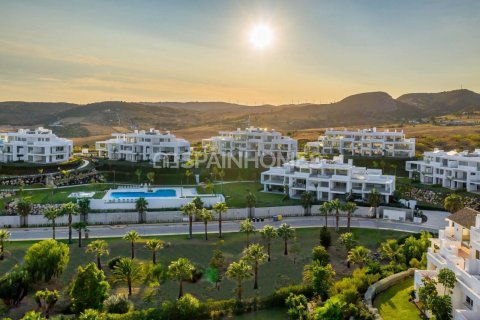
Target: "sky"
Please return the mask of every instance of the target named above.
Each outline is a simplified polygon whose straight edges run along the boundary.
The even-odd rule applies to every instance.
[[[336,1],[310,0],[285,1],[279,0],[190,0],[163,1],[85,0],[22,0],[14,1],[0,0],[0,101],[61,101],[79,103],[110,100],[133,101],[222,101],[247,104],[326,103],[339,100],[351,94],[373,91],[385,91],[395,97],[409,92],[435,92],[465,88],[480,92],[480,1],[414,0],[340,0]],[[274,36],[270,46],[260,49],[250,42],[251,30],[259,25],[268,26]]]

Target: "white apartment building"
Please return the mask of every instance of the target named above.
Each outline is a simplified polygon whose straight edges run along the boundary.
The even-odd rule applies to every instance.
[[[415,157],[415,138],[407,139],[402,130],[392,130],[378,131],[375,127],[370,129],[362,129],[357,131],[345,129],[341,130],[327,129],[324,135],[319,137],[317,142],[311,142],[307,143],[306,148],[316,150],[324,154],[340,154],[358,156],[375,156],[398,157]]]
[[[414,285],[416,290],[423,285],[422,280],[425,277],[436,278],[440,269],[447,268],[454,272],[457,280],[451,296],[454,316],[454,320],[480,320],[480,212],[474,210],[469,208],[465,208],[447,217],[448,226],[444,229],[439,231],[439,237],[431,240],[431,246],[428,250],[427,255],[427,270],[415,270]],[[443,292],[443,288],[439,288],[439,292]]]
[[[147,130],[136,130],[133,132],[124,134],[116,133],[112,134],[113,138],[105,141],[96,142],[96,149],[101,157],[106,157],[112,160],[123,160],[133,162],[143,161],[158,162],[164,161],[172,163],[177,163],[190,160],[190,143],[186,140],[177,138],[168,131],[163,133],[158,130],[152,129]]]
[[[409,177],[414,178],[417,174],[421,183],[433,185],[440,185],[443,187],[455,190],[460,189],[464,189],[470,192],[480,192],[480,148],[471,153],[467,151],[461,152],[452,151],[448,152],[436,149],[433,152],[424,152],[423,160],[406,162],[406,169],[409,173]]]
[[[34,129],[20,129],[15,132],[10,132],[0,133],[0,162],[14,162],[19,161],[42,164],[54,163],[58,163],[66,161],[71,157],[73,150],[73,141],[66,139],[57,137],[51,130],[41,127]]]
[[[278,157],[282,156],[286,160],[290,160],[295,159],[297,152],[297,140],[283,135],[278,131],[259,128],[250,127],[243,130],[239,128],[235,131],[220,131],[218,136],[202,140],[202,146],[204,150],[225,155],[237,155],[241,157],[254,158],[270,155]]]
[[[261,181],[265,192],[284,192],[285,186],[288,187],[289,196],[293,198],[299,198],[303,192],[308,191],[313,193],[319,201],[329,201],[338,198],[344,198],[346,194],[351,193],[356,198],[367,199],[369,192],[374,188],[380,193],[383,198],[383,202],[388,203],[390,195],[393,195],[395,188],[395,176],[383,175],[381,170],[353,166],[351,158],[346,164],[342,154],[331,160],[321,159],[317,159],[313,161],[299,160],[285,163],[280,167],[272,167],[267,171],[261,173]]]

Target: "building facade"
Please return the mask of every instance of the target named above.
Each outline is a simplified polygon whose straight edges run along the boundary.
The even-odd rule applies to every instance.
[[[259,128],[250,127],[242,131],[239,127],[236,131],[223,131],[219,132],[219,136],[217,136],[202,140],[202,146],[205,151],[217,153],[223,155],[237,156],[249,158],[255,158],[270,155],[281,157],[288,161],[296,158],[297,152],[297,140],[283,135],[278,131]]]
[[[163,133],[158,130],[152,129],[147,130],[135,130],[134,132],[123,134],[116,133],[112,134],[113,138],[105,141],[96,142],[96,149],[100,157],[105,157],[111,160],[123,160],[132,162],[145,161],[156,162],[166,161],[170,163],[178,163],[190,160],[190,143],[186,140],[177,138],[168,131]]]
[[[43,164],[66,162],[71,157],[73,150],[73,141],[66,139],[57,137],[51,130],[40,127],[35,129],[20,129],[15,132],[0,133],[0,161],[5,163],[10,162],[23,161],[23,162]]]
[[[423,286],[422,279],[426,277],[433,278],[437,278],[439,270],[447,268],[454,272],[456,276],[456,284],[451,295],[454,319],[457,320],[469,320],[480,319],[480,212],[474,210],[469,208],[465,208],[451,215],[447,219],[448,225],[444,230],[439,230],[439,237],[431,240],[431,245],[428,249],[427,256],[427,270],[415,270],[414,285],[416,290]],[[443,289],[438,291],[443,292]]]
[[[423,184],[437,185],[454,190],[463,189],[470,192],[480,192],[480,149],[477,149],[473,152],[458,152],[454,151],[446,152],[442,150],[435,149],[433,152],[424,152],[423,160],[406,162],[406,169],[411,179],[419,179]]]
[[[303,193],[307,191],[313,193],[318,200],[325,201],[329,201],[338,198],[343,199],[347,194],[351,193],[354,198],[366,200],[370,192],[375,188],[380,193],[383,202],[388,203],[395,190],[395,176],[383,175],[381,170],[353,166],[351,159],[346,164],[342,155],[333,158],[333,160],[319,159],[312,161],[299,160],[287,162],[280,167],[273,167],[261,174],[261,183],[263,184],[265,192],[283,192],[287,189],[290,197],[297,198]]]
[[[408,140],[402,130],[393,130],[377,131],[376,127],[369,129],[362,129],[357,131],[345,129],[341,130],[327,129],[324,135],[319,137],[318,142],[308,142],[305,149],[312,149],[323,154],[340,154],[356,156],[367,156],[406,157],[415,157],[415,138],[409,138]]]

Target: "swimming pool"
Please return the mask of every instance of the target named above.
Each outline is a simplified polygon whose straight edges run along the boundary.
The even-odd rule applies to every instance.
[[[110,194],[110,198],[116,199],[129,198],[160,198],[173,197],[177,197],[177,193],[175,189],[157,189],[155,190],[150,192],[146,191],[112,191]]]

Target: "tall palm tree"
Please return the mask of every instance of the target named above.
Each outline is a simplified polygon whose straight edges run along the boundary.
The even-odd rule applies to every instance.
[[[284,240],[284,255],[288,255],[288,242],[289,240],[294,238],[295,236],[295,230],[289,225],[283,222],[277,230],[278,236]]]
[[[254,272],[254,289],[258,289],[258,276],[259,266],[264,263],[268,256],[264,251],[264,247],[258,244],[251,244],[251,245],[244,249],[243,251],[243,255],[242,259],[246,261],[252,265]]]
[[[404,258],[403,251],[403,245],[400,245],[397,240],[393,239],[389,239],[389,240],[382,242],[382,243],[378,251],[383,259],[387,259],[393,264],[397,264],[401,263]]]
[[[21,224],[20,222],[21,227],[27,227],[28,223],[27,219],[32,210],[32,203],[28,200],[22,198],[17,202],[16,209],[17,211],[20,216],[21,220]]]
[[[237,281],[237,289],[236,287],[237,295],[237,301],[241,302],[242,298],[242,294],[243,290],[242,285],[244,280],[251,278],[252,274],[251,272],[252,268],[246,261],[241,260],[238,262],[232,262],[229,266],[226,272],[226,275],[229,279]]]
[[[223,214],[227,213],[228,209],[228,208],[225,202],[218,202],[213,206],[213,210],[217,215],[218,213],[219,220],[218,218],[219,226],[219,238],[222,238],[222,214]]]
[[[77,215],[79,212],[79,207],[76,203],[70,202],[69,203],[63,204],[61,208],[62,214],[64,214],[68,215],[68,226],[69,230],[68,237],[68,243],[72,245],[72,225],[73,215]]]
[[[256,198],[255,196],[250,190],[246,196],[246,205],[249,210],[248,214],[249,218],[253,218],[254,216],[254,211],[256,204]]]
[[[271,243],[274,238],[278,237],[278,235],[277,231],[273,226],[268,225],[264,226],[265,227],[259,231],[263,239],[266,241],[267,245],[268,262],[272,261],[271,260]]]
[[[358,209],[356,204],[353,202],[347,202],[347,203],[343,205],[343,211],[347,213],[347,232],[350,232],[351,222],[351,217],[356,210]]]
[[[349,251],[347,261],[352,264],[357,265],[361,268],[370,260],[370,255],[371,251],[363,246],[356,246],[356,247],[352,249]]]
[[[342,209],[342,205],[339,199],[335,199],[330,202],[330,203],[332,210],[336,211],[335,212],[336,224],[335,228],[338,233],[339,230],[339,219],[340,215],[339,211]]]
[[[55,239],[56,219],[61,215],[61,213],[59,209],[54,207],[50,207],[43,212],[44,217],[49,221],[51,222],[52,226],[52,239],[56,240]]]
[[[325,219],[325,227],[329,226],[328,225],[328,215],[330,215],[333,210],[331,206],[330,202],[324,202],[320,207],[319,209],[321,214],[324,215]]]
[[[148,205],[149,204],[145,198],[141,197],[135,201],[135,207],[139,215],[138,219],[139,223],[144,223],[145,221],[145,212],[147,211]]]
[[[135,257],[135,242],[139,240],[141,237],[137,231],[133,230],[131,230],[124,235],[123,239],[129,241],[131,244],[131,259],[134,259]]]
[[[210,210],[204,208],[200,210],[197,210],[197,216],[204,224],[205,241],[206,240],[208,240],[208,222],[212,220],[213,220],[213,215]]]
[[[128,295],[131,296],[132,294],[132,286],[135,281],[140,280],[142,276],[141,273],[141,266],[134,260],[126,258],[121,258],[115,265],[113,271],[112,270],[114,282],[122,282],[127,284],[128,288]]]
[[[75,229],[78,233],[78,247],[80,248],[82,245],[82,231],[87,231],[87,226],[86,222],[81,221],[72,224],[73,229]]]
[[[155,264],[156,264],[156,253],[160,250],[164,248],[164,243],[162,240],[156,239],[152,239],[147,241],[145,247],[152,252],[152,263]]]
[[[451,213],[455,213],[456,212],[463,208],[464,206],[463,198],[459,195],[452,193],[444,199],[444,209]]]
[[[108,244],[105,240],[101,240],[97,239],[88,244],[86,250],[87,253],[93,253],[96,255],[97,269],[102,270],[101,260],[101,256],[104,255],[109,255]]]
[[[256,229],[252,222],[248,219],[245,219],[245,220],[241,222],[239,231],[244,233],[246,234],[247,246],[249,245],[249,235],[255,233]]]
[[[302,193],[300,201],[301,201],[301,204],[304,209],[304,215],[306,216],[310,216],[311,214],[311,208],[313,204],[314,200],[313,194],[312,193],[307,191]]]
[[[381,201],[381,196],[378,192],[376,188],[372,188],[372,189],[368,196],[368,202],[370,205],[370,206],[374,207],[374,214],[376,218],[377,212],[377,207],[380,205]]]
[[[183,295],[183,282],[188,281],[192,279],[195,268],[193,264],[189,260],[185,258],[179,258],[178,260],[172,261],[168,267],[168,275],[170,279],[174,280],[179,282],[179,293],[178,298],[181,298]]]
[[[87,219],[89,211],[90,211],[90,199],[86,198],[80,198],[77,203],[79,207],[80,217],[81,217],[81,221],[86,222],[87,222],[88,219]]]
[[[183,215],[188,216],[189,220],[189,239],[192,239],[193,235],[193,217],[195,216],[198,209],[194,202],[193,201],[186,204],[181,207],[181,212],[182,210]]]
[[[0,230],[0,261],[4,260],[5,249],[4,247],[6,242],[10,239],[10,235],[12,235],[7,230],[1,229]]]

